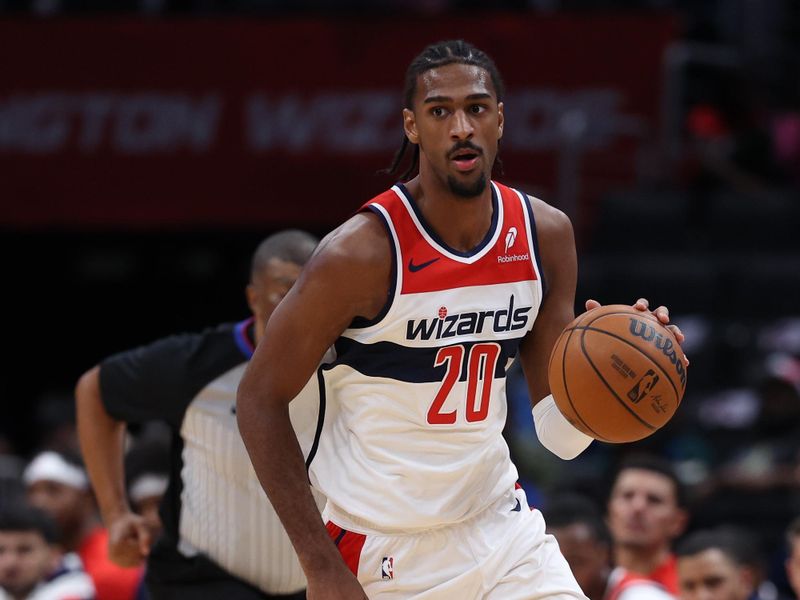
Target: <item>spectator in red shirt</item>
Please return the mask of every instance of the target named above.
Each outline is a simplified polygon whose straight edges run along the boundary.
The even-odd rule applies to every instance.
[[[641,456],[631,458],[622,464],[615,477],[608,503],[608,523],[613,541],[613,561],[615,566],[622,567],[628,572],[641,575],[659,583],[672,594],[677,596],[679,592],[675,555],[671,551],[672,542],[685,531],[688,520],[688,513],[685,508],[685,496],[683,488],[670,463],[655,457]]]
[[[611,537],[599,509],[588,498],[573,494],[562,494],[551,498],[544,513],[547,524],[547,532],[556,538],[560,548],[582,590],[589,600],[674,600],[674,596],[670,594],[659,584],[638,574],[628,573],[622,567],[611,568]]]

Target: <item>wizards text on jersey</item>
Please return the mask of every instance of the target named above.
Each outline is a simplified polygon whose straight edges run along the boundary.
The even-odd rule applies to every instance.
[[[464,335],[481,334],[485,327],[491,327],[494,332],[498,333],[523,329],[527,326],[532,306],[515,307],[515,298],[512,293],[506,308],[501,309],[448,315],[445,307],[440,308],[438,318],[431,319],[407,320],[406,339],[411,340],[419,338],[423,340],[440,339]]]

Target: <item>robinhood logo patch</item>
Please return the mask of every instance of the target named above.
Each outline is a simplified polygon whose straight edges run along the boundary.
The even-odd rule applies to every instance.
[[[497,255],[497,263],[505,263],[530,260],[529,253],[515,254],[509,254],[509,250],[513,247],[517,239],[518,233],[517,228],[512,226],[507,231],[505,238],[505,247],[503,255]]]

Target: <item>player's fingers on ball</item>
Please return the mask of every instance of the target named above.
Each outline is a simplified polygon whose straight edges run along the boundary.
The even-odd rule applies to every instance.
[[[585,307],[586,311],[589,311],[600,307],[601,305],[599,302],[593,299],[588,299],[585,303]]]
[[[668,327],[672,332],[678,342],[682,344],[685,339],[685,336],[677,325],[669,325]]]
[[[647,311],[649,307],[649,303],[647,299],[645,298],[640,298],[634,303],[633,307],[638,310],[643,311]]]
[[[669,323],[669,309],[665,306],[660,306],[655,309],[654,313],[656,317],[661,323],[665,324]]]

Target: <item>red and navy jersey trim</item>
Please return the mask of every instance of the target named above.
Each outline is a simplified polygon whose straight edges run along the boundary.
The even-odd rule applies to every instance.
[[[544,271],[539,248],[537,227],[535,218],[530,199],[527,195],[520,191],[514,190],[517,193],[521,195],[524,201],[524,206],[529,218],[531,231],[531,244],[533,248],[534,256],[542,287],[542,296],[546,295],[546,279]]]
[[[487,232],[483,239],[476,247],[469,251],[463,251],[455,250],[444,242],[426,220],[414,199],[403,183],[399,183],[395,186],[400,190],[412,209],[417,219],[424,230],[436,243],[451,254],[464,258],[469,258],[481,252],[494,238],[498,223],[498,217],[499,213],[498,204],[499,200],[496,193],[495,187],[490,183],[488,184],[491,190],[492,212],[492,220]]]
[[[368,204],[359,211],[360,212],[368,210],[379,217],[386,230],[391,249],[391,267],[390,284],[386,302],[380,311],[374,318],[370,319],[362,317],[356,317],[348,327],[356,329],[370,327],[381,322],[391,308],[395,296],[397,280],[398,258],[393,234],[390,226],[384,214],[376,207]]]

